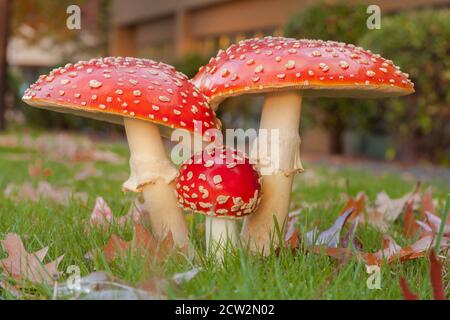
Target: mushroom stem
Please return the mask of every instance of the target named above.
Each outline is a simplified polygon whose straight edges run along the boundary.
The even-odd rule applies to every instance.
[[[235,220],[222,218],[218,218],[211,216],[205,216],[206,233],[206,237],[207,255],[212,251],[218,260],[222,260],[226,250],[229,245],[236,246],[238,239],[238,234],[236,222]]]
[[[300,160],[300,143],[299,130],[302,98],[298,91],[281,91],[268,94],[265,97],[262,113],[260,129],[267,129],[269,139],[263,142],[261,132],[257,142],[258,152],[258,161],[262,176],[262,200],[256,212],[245,218],[241,236],[243,243],[250,246],[251,251],[261,252],[266,255],[270,252],[272,240],[275,248],[278,244],[279,238],[275,232],[275,219],[280,229],[284,228],[289,209],[293,179],[296,173],[303,170]],[[261,150],[267,149],[270,157],[261,157]],[[277,137],[270,134],[278,132],[278,141],[273,140]]]
[[[126,118],[125,117],[124,122],[128,142],[130,150],[130,168],[131,172],[130,177],[124,184],[124,189],[131,190],[137,192],[142,191],[145,202],[150,215],[150,219],[153,233],[156,237],[162,240],[171,232],[174,241],[178,246],[183,247],[189,244],[187,225],[182,211],[177,205],[174,185],[173,181],[177,173],[176,169],[167,157],[161,136],[157,125],[139,120]]]

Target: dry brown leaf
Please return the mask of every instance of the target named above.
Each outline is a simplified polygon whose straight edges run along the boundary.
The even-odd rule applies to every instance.
[[[11,295],[17,298],[21,297],[22,296],[22,292],[17,288],[13,285],[6,281],[4,281],[0,280],[0,289],[2,289],[6,291]]]
[[[129,222],[137,223],[142,224],[146,223],[149,219],[149,214],[146,208],[144,203],[137,197],[132,204],[127,214],[119,218],[114,217],[112,210],[106,202],[103,197],[99,196],[96,200],[94,207],[91,213],[90,220],[90,225],[97,227],[106,228],[110,227],[111,225],[115,223],[121,227],[123,227]]]
[[[339,216],[334,223],[330,228],[324,231],[319,233],[318,229],[316,227],[311,230],[307,232],[306,237],[307,245],[310,246],[319,245],[324,245],[330,248],[337,248],[339,244],[341,231],[352,214],[354,210],[354,207],[348,209],[344,214]]]
[[[43,199],[51,201],[58,204],[69,205],[72,198],[86,204],[88,196],[86,192],[73,192],[72,188],[64,187],[55,187],[46,181],[40,181],[37,187],[33,187],[31,183],[27,182],[21,185],[16,185],[12,183],[8,184],[4,191],[4,197],[17,201],[28,201],[37,202]]]
[[[432,233],[437,235],[439,233],[441,226],[442,222],[441,218],[427,211],[425,214],[426,220],[425,220],[427,225],[429,226]],[[443,235],[446,236],[450,236],[450,224],[445,224],[444,227]]]
[[[98,149],[94,141],[85,136],[63,133],[45,133],[37,137],[34,137],[29,134],[25,134],[19,137],[15,136],[10,136],[4,135],[0,137],[0,145],[8,147],[14,147],[19,146],[26,149],[38,151],[41,154],[45,154],[48,160],[64,162],[68,160],[75,161],[85,161],[89,162],[94,161],[103,161],[117,164],[124,163],[124,159],[115,153],[108,151],[98,150]]]
[[[361,257],[364,262],[368,265],[381,265],[383,261],[389,261],[387,262],[393,261],[394,257],[398,255],[402,248],[397,244],[393,238],[387,235],[383,235],[383,249],[380,250],[374,253],[361,253]]]
[[[415,259],[420,258],[425,256],[427,251],[431,248],[434,243],[434,237],[430,235],[427,235],[420,238],[415,242],[412,244],[401,249],[399,253],[398,258],[402,260],[402,261]]]
[[[171,233],[168,234],[164,240],[160,241],[154,238],[149,231],[139,224],[135,224],[134,229],[133,238],[130,242],[125,240],[116,235],[112,235],[110,239],[102,250],[102,252],[106,259],[110,262],[123,255],[127,252],[131,252],[132,255],[141,255],[160,261],[165,260],[176,247]],[[178,249],[187,254],[188,252],[188,247]],[[86,257],[91,258],[96,254],[91,252],[86,255]]]
[[[299,231],[295,227],[298,220],[298,215],[301,213],[302,209],[297,209],[297,210],[290,212],[288,215],[285,231],[284,238],[284,243],[287,248],[296,249],[299,245],[300,235]]]
[[[359,192],[355,198],[350,197],[346,205],[345,205],[341,211],[340,215],[343,215],[348,209],[353,208],[353,212],[349,218],[354,219],[360,215],[363,211],[365,207],[365,202],[367,201],[367,197],[365,193],[363,192]]]
[[[416,185],[414,190],[397,199],[391,199],[387,193],[383,191],[377,194],[375,203],[375,207],[366,209],[366,215],[361,215],[361,223],[368,223],[384,232],[388,230],[390,223],[394,222],[399,216],[403,210],[403,209],[409,200],[413,203],[413,209],[417,207],[420,201],[420,197],[419,193],[420,189],[420,182],[416,184]]]
[[[442,274],[442,266],[436,256],[434,249],[431,249],[428,256],[429,257],[430,267],[430,279],[433,290],[433,296],[435,300],[446,300],[444,285]],[[402,276],[400,279],[400,286],[402,290],[403,297],[407,300],[418,300],[419,296],[411,291],[405,279]]]
[[[43,262],[47,252],[48,246],[34,253],[29,253],[27,252],[19,235],[11,233],[7,234],[5,239],[0,242],[3,248],[8,255],[7,258],[0,260],[0,266],[5,273],[10,277],[18,281],[51,284],[54,276],[59,276],[58,266],[63,257],[63,256],[58,257],[57,259],[44,265]]]
[[[105,246],[103,250],[103,253],[107,261],[112,261],[118,257],[124,254],[128,248],[128,243],[124,240],[116,235],[113,234]]]
[[[113,221],[114,217],[111,209],[104,199],[104,198],[99,196],[98,198],[97,196],[95,203],[94,208],[91,213],[90,220],[90,224],[97,227],[109,227]]]
[[[425,257],[430,248],[436,243],[433,235],[424,235],[412,244],[405,247],[400,247],[391,237],[384,235],[384,246],[383,250],[378,251],[375,253],[361,253],[360,257],[367,265],[381,265],[385,260],[388,264],[397,261],[405,261]],[[448,247],[449,243],[449,238],[442,238],[441,247],[444,248]]]
[[[49,168],[44,168],[40,159],[37,159],[34,163],[29,165],[28,168],[29,175],[32,177],[40,177],[47,178],[53,174],[53,171]]]
[[[357,217],[353,222],[347,233],[343,236],[341,238],[341,247],[346,248],[351,246],[356,249],[360,251],[364,250],[363,249],[363,244],[356,234],[359,222],[360,217]]]
[[[414,218],[414,214],[413,203],[412,201],[408,201],[405,207],[403,221],[403,232],[407,237],[412,238],[417,235],[420,230],[420,226],[417,224],[415,219]]]
[[[428,212],[435,215],[435,209],[432,197],[432,192],[431,188],[428,188],[424,195],[423,195],[421,199],[422,203],[422,211],[421,209],[422,216],[422,220],[425,221],[426,219],[426,213]]]
[[[405,280],[402,276],[400,279],[400,286],[402,291],[403,297],[404,295],[405,300],[419,300],[419,296],[411,291],[407,283],[406,278]]]
[[[382,229],[387,229],[390,223],[396,219],[404,210],[404,233],[410,237],[420,234],[420,238],[408,246],[400,247],[393,238],[386,234],[383,235],[383,248],[373,253],[365,253],[355,238],[353,242],[353,250],[349,246],[351,240],[356,231],[358,219],[365,218],[361,215],[366,197],[361,191],[355,199],[350,199],[342,210],[340,216],[331,228],[321,233],[315,228],[306,234],[308,252],[321,253],[345,262],[354,256],[359,260],[369,265],[380,265],[384,262],[391,263],[396,261],[400,262],[424,257],[435,242],[435,237],[442,223],[439,217],[426,210],[433,210],[431,192],[427,192],[424,205],[426,221],[415,221],[414,216],[414,209],[419,207],[420,196],[419,191],[420,184],[418,183],[413,191],[398,199],[391,199],[384,193],[379,193],[377,199],[377,209],[372,211],[372,215],[365,221],[376,225]],[[294,225],[297,220],[296,213],[288,217],[287,230],[284,240],[287,247],[299,248],[298,232]],[[439,247],[444,250],[449,247],[450,239],[450,226],[445,225],[444,236]],[[338,238],[343,227],[349,219],[356,219],[345,237]],[[348,213],[352,208],[357,214]]]
[[[446,300],[446,299],[443,280],[442,275],[442,266],[438,260],[434,251],[435,250],[431,250],[429,255],[430,267],[430,278],[433,289],[433,295],[435,300]]]
[[[88,179],[92,177],[98,177],[102,175],[102,171],[96,169],[93,163],[88,163],[88,164],[84,166],[81,170],[77,172],[75,176],[75,180],[79,181],[83,181]]]

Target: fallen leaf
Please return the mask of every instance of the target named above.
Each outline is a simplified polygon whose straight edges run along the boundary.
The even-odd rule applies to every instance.
[[[165,293],[161,292],[143,290],[139,288],[132,287],[124,283],[120,280],[105,272],[95,272],[79,279],[78,283],[71,282],[69,283],[65,283],[58,287],[56,296],[60,299],[95,300],[155,300],[166,299]]]
[[[178,248],[176,246],[171,233],[168,233],[165,239],[160,241],[154,238],[149,231],[139,224],[134,224],[133,240],[127,241],[113,234],[105,246],[101,251],[108,262],[110,262],[123,255],[127,252],[131,252],[132,255],[139,255],[148,257],[160,261],[165,260],[175,249],[179,249],[184,253],[188,254],[188,247]],[[84,256],[90,260],[96,256],[96,252],[90,251]]]
[[[393,258],[399,254],[402,248],[397,244],[393,238],[387,235],[383,235],[383,249],[380,250],[374,253],[362,253],[361,256],[364,262],[368,265],[381,265],[384,260],[389,262],[393,260]]]
[[[7,147],[20,147],[25,149],[37,151],[41,154],[45,154],[48,160],[63,162],[72,161],[84,161],[88,162],[97,161],[101,161],[119,164],[126,162],[123,158],[113,152],[107,151],[99,150],[94,141],[85,136],[59,132],[61,133],[45,133],[35,137],[28,134],[24,134],[19,137],[13,136],[0,136],[0,145]]]
[[[432,197],[432,192],[431,188],[428,188],[421,200],[422,200],[422,211],[421,209],[422,216],[422,220],[424,220],[425,222],[426,217],[426,213],[428,212],[434,215],[435,215],[435,209]]]
[[[340,240],[340,234],[343,227],[354,210],[353,208],[350,208],[342,215],[338,217],[332,227],[320,233],[316,227],[312,230],[307,232],[306,236],[307,246],[320,245],[324,245],[330,248],[337,248]]]
[[[107,261],[112,261],[125,253],[129,246],[129,244],[124,240],[116,235],[113,234],[105,246],[103,250],[103,253]]]
[[[58,266],[63,257],[63,256],[58,257],[57,259],[44,265],[43,262],[48,250],[48,246],[34,253],[29,253],[27,252],[19,235],[11,233],[9,233],[4,240],[0,241],[3,248],[6,252],[8,256],[0,261],[0,266],[7,275],[16,280],[26,282],[51,284],[54,280],[54,276],[59,276]]]
[[[40,177],[47,178],[53,174],[52,170],[48,168],[44,168],[40,159],[37,159],[34,163],[29,165],[28,168],[29,175],[32,177]]]
[[[402,276],[400,279],[400,286],[402,291],[403,297],[404,295],[405,300],[419,300],[419,296],[411,291],[406,281]]]
[[[420,258],[425,256],[429,249],[435,245],[436,238],[432,235],[425,235],[420,238],[412,244],[406,247],[402,248],[399,254],[399,258],[404,261],[405,260],[410,260]],[[440,244],[440,249],[444,249],[448,247],[450,242],[450,239],[446,237],[443,237]]]
[[[293,249],[298,248],[299,243],[300,235],[299,231],[295,227],[298,220],[298,215],[301,213],[302,209],[298,209],[294,211],[293,211],[288,214],[286,226],[286,230],[284,235],[284,239],[283,239],[286,247],[291,248]]]
[[[177,273],[172,276],[172,280],[178,285],[184,282],[188,282],[194,278],[202,269],[201,267],[196,267],[188,271],[181,273]]]
[[[102,171],[99,170],[95,168],[95,166],[91,163],[86,164],[81,170],[77,172],[75,176],[75,180],[79,181],[83,181],[88,179],[92,177],[98,177],[102,175]]]
[[[17,288],[13,285],[5,281],[0,280],[0,289],[2,289],[6,291],[11,295],[16,298],[20,298],[22,296],[22,292]]]
[[[436,256],[434,249],[431,249],[428,256],[429,257],[430,267],[430,279],[433,290],[433,296],[435,300],[446,300],[446,298],[443,280],[442,273],[442,266]],[[410,290],[406,281],[402,276],[400,279],[400,285],[403,295],[406,300],[418,300],[419,296]]]
[[[350,197],[347,203],[343,208],[341,211],[340,215],[342,215],[346,213],[350,208],[353,208],[354,210],[350,217],[351,218],[353,219],[357,217],[363,212],[367,198],[366,194],[363,192],[359,192],[355,198]]]
[[[388,230],[390,224],[397,219],[403,210],[403,209],[409,200],[413,203],[413,209],[417,208],[420,201],[420,183],[417,183],[414,190],[397,199],[391,199],[387,193],[383,191],[377,194],[374,208],[366,208],[367,214],[364,216],[362,216],[361,222],[368,223],[384,232]]]
[[[437,258],[434,250],[431,250],[429,255],[430,267],[430,276],[431,282],[433,289],[433,295],[435,300],[446,300],[442,275],[442,267],[440,263]]]
[[[437,235],[438,234],[442,224],[442,222],[441,218],[432,213],[426,210],[425,214],[425,218],[433,233]],[[446,224],[444,224],[444,230],[443,235],[446,236],[450,236],[450,225]]]
[[[120,226],[123,227],[129,222],[141,224],[146,223],[149,219],[149,214],[146,208],[144,203],[137,197],[133,202],[127,214],[119,218],[115,218],[111,209],[102,196],[98,196],[96,200],[94,207],[91,213],[90,219],[90,223],[92,226],[106,228],[115,223]]]
[[[346,248],[350,246],[351,243],[353,247],[359,249],[357,250],[362,250],[363,246],[360,240],[357,238],[356,233],[360,218],[361,217],[356,217],[356,218],[353,222],[349,230],[345,236],[341,237],[340,244],[341,242],[341,247]],[[352,212],[351,217],[353,214]]]
[[[0,135],[0,146],[3,147],[13,148],[18,146],[18,140],[17,136],[13,135],[7,135],[4,134]]]
[[[97,197],[95,203],[95,205],[90,217],[90,223],[95,226],[108,226],[112,223],[113,217],[112,211],[111,209],[103,198],[104,197]]]
[[[37,202],[43,199],[45,199],[58,204],[69,205],[72,199],[83,202],[83,204],[87,202],[88,195],[84,192],[74,192],[71,188],[65,187],[55,187],[46,181],[40,181],[35,189],[31,183],[27,182],[18,186],[12,183],[8,184],[4,191],[4,197],[17,201],[26,201]]]
[[[414,216],[413,201],[408,201],[405,207],[404,213],[403,228],[403,232],[407,237],[412,238],[416,235],[417,235],[420,230],[420,226],[415,221]]]

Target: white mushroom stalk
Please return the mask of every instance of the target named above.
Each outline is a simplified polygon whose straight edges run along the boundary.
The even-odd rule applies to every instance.
[[[282,91],[266,94],[263,107],[260,129],[266,130],[268,137],[279,138],[275,141],[261,139],[256,141],[252,151],[259,152],[253,155],[259,162],[260,170],[262,174],[262,194],[275,196],[263,196],[261,203],[255,213],[246,217],[241,234],[243,243],[248,244],[253,251],[259,251],[266,255],[270,250],[271,243],[277,248],[279,238],[276,234],[275,224],[278,224],[280,230],[283,230],[290,204],[292,185],[295,174],[303,170],[300,160],[300,142],[299,129],[302,97],[298,91]],[[266,149],[269,157],[257,157]],[[270,151],[277,151],[271,155]]]
[[[141,191],[143,195],[150,217],[153,234],[158,238],[162,240],[166,238],[169,234],[173,237],[174,242],[181,246],[188,245],[188,228],[182,211],[177,205],[174,183],[173,182],[177,174],[177,170],[167,157],[158,127],[154,124],[134,119],[124,119],[124,121],[130,153],[130,166],[131,172],[130,177],[124,184],[125,190]]]
[[[206,251],[208,255],[214,254],[215,258],[219,260],[223,260],[224,253],[230,248],[234,248],[238,244],[239,236],[237,225],[236,221],[231,219],[222,218],[213,216],[205,216],[205,223]]]

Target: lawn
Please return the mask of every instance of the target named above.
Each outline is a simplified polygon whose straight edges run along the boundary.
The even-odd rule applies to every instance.
[[[223,267],[204,256],[204,230],[201,217],[187,214],[191,235],[198,255],[191,261],[178,253],[163,263],[149,266],[143,257],[130,255],[110,263],[100,256],[86,261],[85,254],[93,249],[103,247],[113,233],[130,240],[133,228],[114,226],[106,230],[92,229],[87,233],[89,218],[97,196],[102,196],[117,216],[126,214],[133,200],[134,195],[121,193],[121,184],[128,174],[128,149],[124,141],[96,141],[97,149],[114,152],[122,158],[119,162],[98,161],[92,162],[99,175],[80,180],[75,177],[90,161],[82,160],[76,161],[55,159],[47,153],[19,144],[0,144],[0,239],[10,232],[20,234],[28,252],[34,252],[48,245],[49,249],[45,263],[64,254],[59,270],[64,271],[71,265],[78,265],[83,276],[95,271],[104,270],[133,286],[138,286],[152,278],[169,279],[176,273],[190,270],[194,267],[202,267],[201,271],[192,280],[177,285],[170,281],[163,282],[164,290],[169,299],[383,299],[402,299],[398,277],[404,276],[414,291],[419,293],[422,298],[431,298],[432,291],[428,276],[428,262],[426,258],[383,266],[381,270],[381,289],[368,289],[366,283],[368,276],[363,263],[353,260],[346,264],[338,266],[332,258],[318,254],[305,255],[285,250],[265,258],[250,255],[239,248],[227,255]],[[367,169],[333,168],[304,161],[304,165],[308,173],[296,177],[292,200],[292,209],[308,204],[311,209],[304,209],[297,226],[303,234],[317,224],[321,231],[331,226],[346,202],[346,195],[354,196],[360,191],[364,191],[372,202],[378,192],[384,190],[393,198],[399,197],[412,190],[416,181],[400,172],[373,172]],[[87,203],[73,197],[67,205],[43,199],[35,202],[24,199],[13,199],[4,195],[3,191],[11,184],[18,186],[28,181],[35,185],[44,180],[56,187],[68,187],[74,192],[85,192],[88,196]],[[358,235],[364,245],[364,251],[375,252],[381,247],[382,233],[369,225],[359,225]],[[448,192],[448,181],[437,178],[423,183],[423,188],[432,185],[434,198],[442,201]],[[389,232],[402,247],[412,241],[401,234],[401,223],[394,223]],[[33,292],[34,297],[47,299],[52,297],[52,286],[35,286]],[[29,166],[35,164],[39,158],[42,162],[42,167],[51,169],[51,173],[30,174]],[[1,290],[0,297],[8,299],[14,298],[7,291]],[[8,135],[19,135],[19,131],[11,131]],[[32,130],[31,135],[37,137],[40,133]]]

